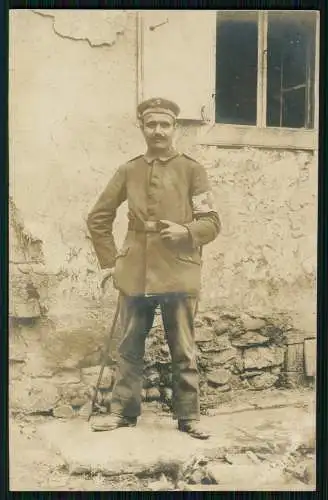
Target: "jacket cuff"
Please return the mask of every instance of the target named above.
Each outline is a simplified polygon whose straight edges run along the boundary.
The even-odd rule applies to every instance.
[[[188,242],[191,244],[192,248],[196,248],[198,246],[195,241],[196,235],[194,231],[190,226],[191,223],[187,223],[189,224],[183,224],[183,228],[184,226],[186,228],[188,232],[189,238]]]
[[[204,245],[214,240],[220,231],[219,224],[216,224],[211,218],[204,217],[204,218],[190,222],[185,225],[189,232],[193,247],[196,248]]]
[[[107,269],[112,268],[115,266],[117,251],[115,245],[98,242],[98,244],[94,245],[95,252],[101,269]]]

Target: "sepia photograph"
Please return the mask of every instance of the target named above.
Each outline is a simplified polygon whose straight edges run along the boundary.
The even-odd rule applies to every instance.
[[[320,12],[315,10],[149,10],[15,9],[9,10],[9,362],[9,491],[301,491],[316,491],[317,262]]]

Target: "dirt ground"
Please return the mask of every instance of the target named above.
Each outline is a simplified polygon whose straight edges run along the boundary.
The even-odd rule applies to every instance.
[[[224,421],[240,425],[247,419],[260,422],[254,426],[254,435],[245,429],[250,429],[249,425],[243,428],[249,443],[254,439],[254,452],[239,453],[234,450],[227,451],[225,457],[214,456],[210,459],[194,458],[183,466],[179,478],[170,476],[170,473],[142,474],[125,473],[111,476],[98,472],[71,474],[68,465],[57,450],[46,445],[38,430],[54,418],[38,415],[18,415],[10,417],[10,491],[149,491],[166,490],[213,491],[239,489],[244,491],[244,479],[235,476],[235,482],[231,484],[229,464],[236,465],[237,476],[242,474],[243,465],[247,465],[246,470],[254,474],[251,490],[261,489],[260,484],[256,485],[256,476],[261,475],[261,470],[267,470],[268,466],[272,468],[272,480],[267,483],[263,490],[288,491],[296,490],[300,491],[313,490],[315,486],[315,465],[314,392],[309,390],[302,391],[268,391],[264,394],[243,394],[228,408],[219,408],[207,417],[213,428],[221,426],[224,433]],[[300,440],[293,450],[279,445],[282,436],[288,432],[288,420],[302,421],[311,423],[306,429],[299,429]],[[168,416],[159,413],[158,408],[145,405],[146,424],[155,427]],[[268,451],[256,447],[256,432],[266,427]],[[252,400],[255,409],[243,412],[242,406]],[[161,424],[158,428],[158,438],[160,443]],[[279,420],[273,415],[280,411]],[[219,480],[215,480],[217,469],[219,473]],[[253,463],[244,461],[251,457]]]

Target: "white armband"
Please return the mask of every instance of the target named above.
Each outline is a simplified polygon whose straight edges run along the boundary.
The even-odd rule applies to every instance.
[[[205,214],[212,212],[216,212],[216,211],[213,194],[211,191],[206,191],[206,192],[196,195],[192,197],[192,203],[193,213],[195,216]]]

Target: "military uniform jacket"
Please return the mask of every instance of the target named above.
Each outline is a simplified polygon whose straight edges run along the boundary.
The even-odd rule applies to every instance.
[[[201,254],[200,248],[215,239],[220,230],[220,219],[214,207],[206,171],[202,165],[185,155],[176,152],[169,157],[153,159],[142,155],[119,167],[88,216],[87,224],[101,268],[110,268],[115,266],[114,281],[116,288],[126,295],[154,295],[168,293],[185,293],[198,296],[200,288]],[[128,229],[122,248],[117,252],[112,232],[113,223],[117,209],[126,200],[128,205],[129,228],[134,222],[157,221],[165,219],[185,226],[189,232],[189,240],[176,244],[164,242],[158,232],[148,232]]]

